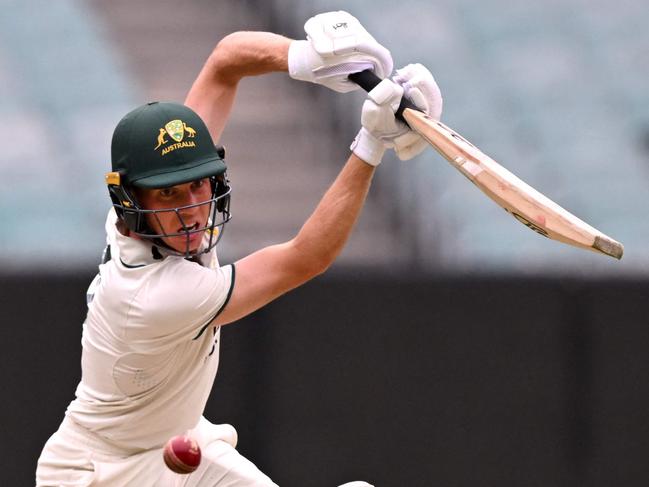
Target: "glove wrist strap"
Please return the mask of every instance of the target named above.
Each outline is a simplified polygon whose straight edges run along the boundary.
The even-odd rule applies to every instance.
[[[351,145],[350,148],[354,154],[367,163],[375,167],[379,165],[381,161],[386,149],[383,143],[364,128],[361,128]]]

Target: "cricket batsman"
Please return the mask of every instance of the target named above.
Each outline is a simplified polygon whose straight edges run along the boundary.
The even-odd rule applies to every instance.
[[[310,18],[305,24],[306,40],[294,40],[266,32],[239,32],[228,35],[216,45],[182,104],[151,102],[130,111],[115,127],[111,147],[112,170],[105,176],[112,205],[105,224],[107,244],[98,273],[88,289],[88,311],[82,334],[82,377],[60,426],[43,447],[36,469],[36,486],[239,487],[277,485],[236,450],[237,434],[232,425],[214,425],[202,416],[219,364],[220,327],[234,322],[325,271],[341,251],[364,204],[373,175],[386,149],[393,148],[401,159],[409,159],[421,152],[427,143],[393,116],[404,92],[428,115],[439,120],[442,107],[441,94],[430,72],[421,65],[409,65],[392,75],[393,63],[389,51],[382,46],[347,12],[330,12]],[[358,89],[346,76],[370,68],[383,80],[369,95],[362,110],[360,131],[351,145],[351,155],[333,183],[295,237],[283,243],[266,247],[230,265],[220,265],[215,248],[230,217],[231,186],[227,177],[223,150],[216,145],[230,114],[240,79],[282,70],[295,79],[320,84],[340,93]],[[193,437],[200,447],[203,458],[195,472],[181,476],[164,465],[162,451],[168,439],[181,433]],[[352,482],[354,486],[369,486],[364,482]]]

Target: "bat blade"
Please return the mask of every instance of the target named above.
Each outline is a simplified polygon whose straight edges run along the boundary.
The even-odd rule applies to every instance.
[[[439,121],[433,120],[420,111],[407,108],[403,111],[403,117],[411,128],[417,132],[436,150],[489,197],[527,227],[544,236],[577,247],[586,249],[620,259],[623,254],[623,245],[578,218],[524,182],[485,154],[459,134]]]

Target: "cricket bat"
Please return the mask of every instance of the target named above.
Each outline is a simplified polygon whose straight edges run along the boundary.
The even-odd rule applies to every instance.
[[[418,133],[452,165],[489,197],[521,223],[542,236],[581,248],[604,254],[620,260],[623,254],[623,245],[578,218],[541,193],[530,186],[485,154],[455,131],[442,123],[432,119],[417,109],[405,96],[395,116],[407,124]],[[381,81],[371,70],[349,75],[350,79],[367,91],[372,89]]]

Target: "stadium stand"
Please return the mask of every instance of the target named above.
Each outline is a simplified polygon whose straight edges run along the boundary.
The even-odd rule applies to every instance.
[[[423,271],[626,275],[649,273],[649,221],[644,214],[649,205],[648,149],[649,109],[647,50],[649,33],[642,24],[648,12],[643,2],[621,0],[613,10],[602,0],[533,2],[441,0],[431,4],[415,0],[271,1],[219,2],[219,8],[196,1],[186,2],[176,18],[165,14],[175,3],[145,0],[135,12],[128,2],[72,1],[48,2],[3,0],[0,24],[0,82],[8,95],[0,98],[0,115],[12,137],[0,157],[5,172],[0,184],[0,216],[4,224],[0,245],[4,267],[48,264],[82,266],[94,261],[103,238],[97,228],[106,210],[101,175],[107,165],[111,129],[122,114],[145,98],[179,99],[217,38],[237,28],[269,28],[291,36],[302,36],[302,22],[315,12],[343,8],[358,16],[377,38],[391,48],[397,66],[413,61],[425,63],[436,76],[445,98],[444,121],[523,179],[584,220],[624,243],[627,251],[621,263],[540,238],[511,219],[430,150],[409,163],[385,163],[378,174],[371,202],[340,265],[402,266]],[[230,167],[237,180],[236,226],[232,225],[221,249],[226,258],[236,258],[255,248],[288,237],[308,213],[338,167],[333,161],[343,158],[347,141],[357,128],[362,97],[358,94],[337,95],[272,76],[270,81],[246,80],[224,139],[234,160],[247,161]],[[271,185],[260,174],[260,150],[283,155],[267,163],[276,177]],[[312,112],[314,103],[331,119],[297,119],[295,114]],[[170,55],[181,65],[167,72],[158,67]],[[286,171],[285,157],[303,161]]]

